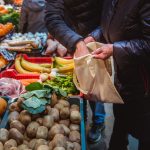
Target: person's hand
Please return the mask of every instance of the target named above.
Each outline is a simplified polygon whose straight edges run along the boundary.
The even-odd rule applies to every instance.
[[[93,58],[100,59],[104,60],[110,57],[111,55],[112,57],[113,51],[113,44],[103,44],[103,46],[102,47],[98,49],[93,52],[92,51],[92,55],[95,57]]]
[[[79,57],[89,54],[88,47],[87,49],[86,45],[84,41],[79,41],[76,45],[76,50],[74,55],[76,56],[74,57]]]
[[[86,44],[90,43],[91,42],[95,42],[95,39],[91,36],[89,36],[85,38],[84,41]]]
[[[57,47],[57,52],[60,57],[64,57],[66,55],[67,51],[67,50],[63,45],[59,43]]]

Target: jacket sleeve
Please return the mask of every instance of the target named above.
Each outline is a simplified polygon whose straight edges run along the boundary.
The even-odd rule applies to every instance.
[[[106,43],[105,39],[102,32],[102,28],[100,26],[98,27],[88,35],[91,36],[95,39],[95,40],[99,42]]]
[[[47,2],[46,11],[46,15],[45,19],[47,28],[51,35],[55,38],[66,47],[69,48],[67,49],[73,51],[75,50],[75,46],[77,42],[81,40],[83,37],[79,35],[70,28],[67,24],[64,19],[64,4],[63,0],[48,0]]]
[[[28,11],[25,5],[23,3],[21,10],[21,14],[19,24],[19,30],[21,33],[25,33],[26,32],[27,24],[27,17],[28,17],[27,13]]]
[[[142,37],[139,39],[135,39],[128,41],[122,41],[114,43],[114,51],[113,55],[116,62],[116,63],[121,65],[123,62],[128,61],[129,63],[132,61],[134,61],[136,63],[149,63],[150,65],[150,3],[148,2],[142,6],[142,7],[139,12],[139,15],[141,27]]]

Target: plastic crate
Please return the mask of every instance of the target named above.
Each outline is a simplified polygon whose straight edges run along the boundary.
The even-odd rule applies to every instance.
[[[81,142],[81,150],[86,150],[86,137],[85,130],[86,132],[85,128],[84,115],[83,102],[82,98],[81,98],[77,96],[71,96],[73,97],[69,97],[68,100],[70,104],[75,104],[79,106],[80,106],[81,122],[80,126]],[[7,128],[8,126],[8,120],[9,110],[7,109],[2,120],[1,125],[0,123],[0,128]],[[10,103],[12,102],[10,99]]]
[[[0,78],[4,77],[18,79],[18,80],[21,79],[39,79],[39,75],[37,74],[21,74],[16,71],[15,68],[14,63],[10,68],[6,70],[1,72],[0,74]],[[35,63],[52,63],[52,58],[50,57],[28,57],[28,55],[24,54],[22,55],[24,59],[30,62]]]

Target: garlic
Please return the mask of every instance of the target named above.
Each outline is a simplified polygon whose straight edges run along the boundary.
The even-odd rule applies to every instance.
[[[49,74],[45,73],[42,73],[40,76],[40,80],[43,82],[47,80],[49,78]]]

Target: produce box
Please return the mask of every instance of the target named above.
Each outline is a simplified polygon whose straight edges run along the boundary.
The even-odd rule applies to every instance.
[[[39,78],[39,74],[33,74],[35,73],[31,74],[21,74],[16,71],[14,63],[12,66],[11,64],[11,67],[4,71],[0,73],[0,78],[5,77],[17,79],[37,79]],[[33,63],[40,63],[38,64],[43,63],[52,63],[52,58],[50,57],[28,57],[28,56],[27,54],[23,54],[22,56],[25,60],[30,62]]]
[[[79,97],[75,96],[73,96],[68,99],[68,100],[70,104],[75,104],[80,106],[81,121],[80,127],[81,141],[81,150],[86,150],[86,139],[85,130],[86,132],[85,128],[84,117],[83,100]],[[0,125],[0,128],[8,128],[8,120],[9,110],[7,110],[5,114],[4,115],[4,116]]]

